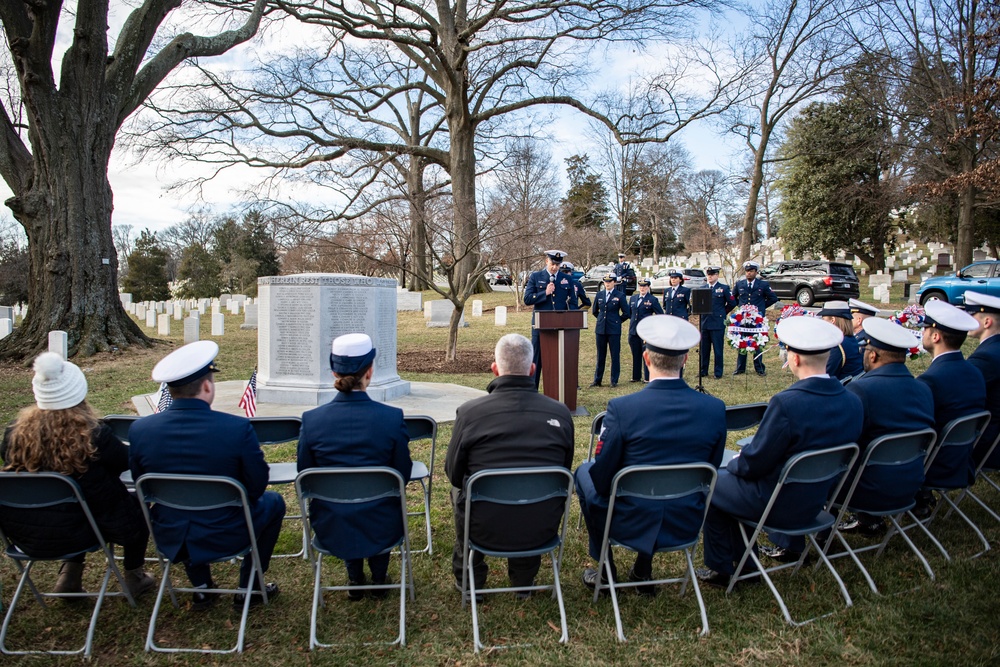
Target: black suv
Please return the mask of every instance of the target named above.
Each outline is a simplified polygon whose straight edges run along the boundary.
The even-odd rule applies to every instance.
[[[782,299],[795,299],[801,306],[810,306],[817,302],[824,302],[832,300],[843,300],[860,297],[859,280],[851,265],[826,261],[794,260],[774,263],[764,267],[760,271],[761,277],[767,280],[775,294]]]

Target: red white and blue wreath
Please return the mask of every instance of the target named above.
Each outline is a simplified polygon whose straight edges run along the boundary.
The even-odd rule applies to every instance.
[[[769,326],[768,321],[755,306],[748,304],[736,308],[729,315],[727,319],[727,338],[730,345],[740,354],[750,354],[755,356],[763,351],[770,339]]]
[[[907,329],[910,333],[914,335],[914,346],[908,350],[908,355],[911,360],[916,359],[919,355],[925,351],[922,346],[922,327],[925,317],[925,311],[920,305],[910,305],[902,310],[898,311],[888,319],[889,320]]]

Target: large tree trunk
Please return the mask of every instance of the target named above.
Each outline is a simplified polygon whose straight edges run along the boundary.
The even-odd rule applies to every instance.
[[[959,212],[954,261],[955,268],[959,269],[972,263],[973,259],[974,227],[974,220],[976,192],[974,187],[968,186],[959,193]]]
[[[750,258],[752,245],[756,239],[757,234],[756,217],[759,198],[764,176],[764,163],[769,135],[766,123],[764,124],[760,141],[754,155],[748,198],[743,221],[743,232],[741,242],[739,261],[741,265]]]
[[[407,183],[410,215],[411,235],[411,267],[408,284],[409,289],[419,291],[429,289],[432,278],[432,264],[430,260],[426,224],[426,194],[423,178],[425,164],[424,160],[416,156],[410,156],[407,174]]]
[[[31,357],[45,349],[49,331],[60,330],[68,332],[69,354],[85,356],[117,347],[123,349],[133,345],[149,346],[150,341],[126,313],[118,296],[118,261],[111,231],[112,193],[107,177],[106,157],[110,152],[91,128],[82,113],[75,120],[53,129],[35,143],[33,185],[23,195],[10,198],[5,202],[26,231],[30,258],[28,315],[23,324],[9,337],[0,342],[0,357]]]

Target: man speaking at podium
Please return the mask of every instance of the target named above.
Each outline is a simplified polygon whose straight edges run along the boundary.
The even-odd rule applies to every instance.
[[[554,310],[568,310],[571,299],[575,296],[572,276],[560,273],[560,266],[566,256],[565,252],[558,250],[549,250],[544,253],[546,258],[546,267],[529,275],[525,289],[524,304],[533,307],[533,311]],[[534,384],[537,391],[540,383],[542,368],[539,334],[539,330],[533,327],[531,341],[533,348],[535,369]]]

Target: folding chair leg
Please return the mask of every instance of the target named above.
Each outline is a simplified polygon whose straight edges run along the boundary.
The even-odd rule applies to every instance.
[[[967,495],[969,497],[978,504],[997,521],[1000,522],[1000,516],[970,489],[966,489],[955,499],[954,504],[957,506]],[[946,519],[955,511],[949,508],[949,511],[946,513],[944,518]]]
[[[476,598],[475,579],[474,573],[466,571],[462,576],[467,578],[467,582],[470,593],[469,597],[470,599],[474,636],[474,652],[478,653],[483,646],[480,640],[479,626],[478,621],[478,611]],[[473,560],[471,549],[467,555],[467,566],[471,570]]]
[[[917,526],[927,535],[942,554],[947,562],[951,562],[951,558],[948,552],[931,532],[925,523],[919,520],[911,511],[907,511],[906,513],[914,523]],[[902,530],[912,528],[913,526],[911,525],[900,529]],[[926,520],[929,524],[930,519]],[[879,555],[881,555],[881,551],[879,551]],[[933,513],[931,517],[933,519]]]
[[[323,554],[317,553],[313,567],[314,581],[312,607],[310,622],[310,651],[323,645],[318,641],[317,634],[318,612],[319,607],[322,602],[321,577],[321,567]]]
[[[835,579],[845,600],[847,609],[853,605],[851,597],[844,583],[830,561],[820,548],[813,535],[807,535],[809,542],[816,550],[820,557]]]
[[[598,568],[598,580],[595,584],[595,602],[598,597],[601,586],[600,578],[606,574],[608,583],[607,589],[609,589],[612,602],[616,626],[616,634],[619,642],[625,642],[627,641],[623,631],[623,627],[617,594],[617,590],[610,564],[610,559],[603,558],[603,572]],[[608,550],[611,550],[609,545]]]
[[[853,561],[864,577],[870,588],[876,595],[880,594],[878,589],[870,574],[860,560],[856,552],[850,546],[840,532],[835,527],[826,542],[822,551],[823,554],[827,554],[835,536],[837,538],[847,554]],[[817,561],[814,571],[819,567],[821,561]],[[838,556],[844,554],[837,554]]]
[[[694,569],[692,554],[690,549],[686,549],[685,553],[687,564],[687,573],[690,579],[698,604],[702,622],[702,630],[699,634],[700,638],[709,635],[709,627],[706,609]],[[681,590],[682,596],[686,586],[686,581]]]
[[[976,534],[982,543],[984,547],[982,551],[978,552],[969,558],[976,558],[990,550],[990,546],[989,542],[985,537],[979,528],[963,511],[959,509],[957,504],[947,494],[941,493],[942,498],[950,507],[949,514],[953,512],[957,513]]]
[[[926,558],[901,528],[898,523],[896,517],[890,515],[889,519],[896,530],[921,562],[931,581],[935,581],[935,575]],[[880,554],[884,548],[882,545],[878,553]]]
[[[568,643],[568,633],[567,620],[563,596],[562,595],[558,559],[554,551],[549,555],[552,560],[554,579],[554,591],[556,595],[560,613],[561,625],[561,634],[560,643],[564,644]]]

